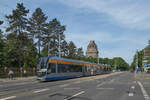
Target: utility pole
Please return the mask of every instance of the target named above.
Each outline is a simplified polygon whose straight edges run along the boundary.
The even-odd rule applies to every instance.
[[[48,40],[49,38],[48,45],[48,57],[50,57],[50,39],[54,34],[55,33],[51,33],[51,35],[48,35]],[[50,33],[50,32],[49,31],[49,33]]]
[[[138,51],[137,49],[136,56],[136,73],[138,70]]]
[[[48,46],[48,57],[50,57],[50,41],[49,39]],[[49,38],[50,38],[50,37],[49,36]]]
[[[97,61],[99,65],[99,53],[98,51],[97,60]],[[98,50],[98,46],[97,49]]]
[[[98,54],[97,61],[99,65],[99,56]]]
[[[116,59],[115,61],[115,70],[117,70]]]
[[[138,49],[136,52],[136,66],[134,74],[135,72],[134,76],[136,82],[137,77],[138,67]]]
[[[59,33],[59,58],[61,58],[61,53],[60,42],[61,38]]]

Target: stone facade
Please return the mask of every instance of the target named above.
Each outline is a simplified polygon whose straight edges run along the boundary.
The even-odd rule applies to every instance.
[[[91,40],[87,48],[86,55],[86,57],[93,58],[97,58],[98,56],[98,50],[97,46],[94,41],[95,40]]]

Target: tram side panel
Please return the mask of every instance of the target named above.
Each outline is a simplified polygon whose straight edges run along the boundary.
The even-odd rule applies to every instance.
[[[74,78],[83,76],[82,67],[83,66],[75,65],[68,64],[54,63],[50,63],[48,67],[47,73],[46,80],[57,80],[61,79]]]

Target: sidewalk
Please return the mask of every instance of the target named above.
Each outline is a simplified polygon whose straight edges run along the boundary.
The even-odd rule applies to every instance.
[[[36,79],[36,76],[31,76],[29,77],[16,77],[12,79],[6,78],[0,78],[0,82],[10,82],[14,81],[25,80]]]

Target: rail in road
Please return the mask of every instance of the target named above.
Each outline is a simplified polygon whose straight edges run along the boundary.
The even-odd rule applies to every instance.
[[[74,79],[57,81],[47,82],[38,82],[34,80],[26,82],[28,81],[22,82],[17,82],[12,84],[6,83],[8,84],[0,84],[4,86],[0,86],[0,100],[49,100],[150,100],[149,98],[149,94],[147,92],[145,88],[140,80],[135,80],[134,76],[132,73],[126,72],[116,72],[118,73],[114,73],[103,75],[101,75],[89,77],[85,77]]]

